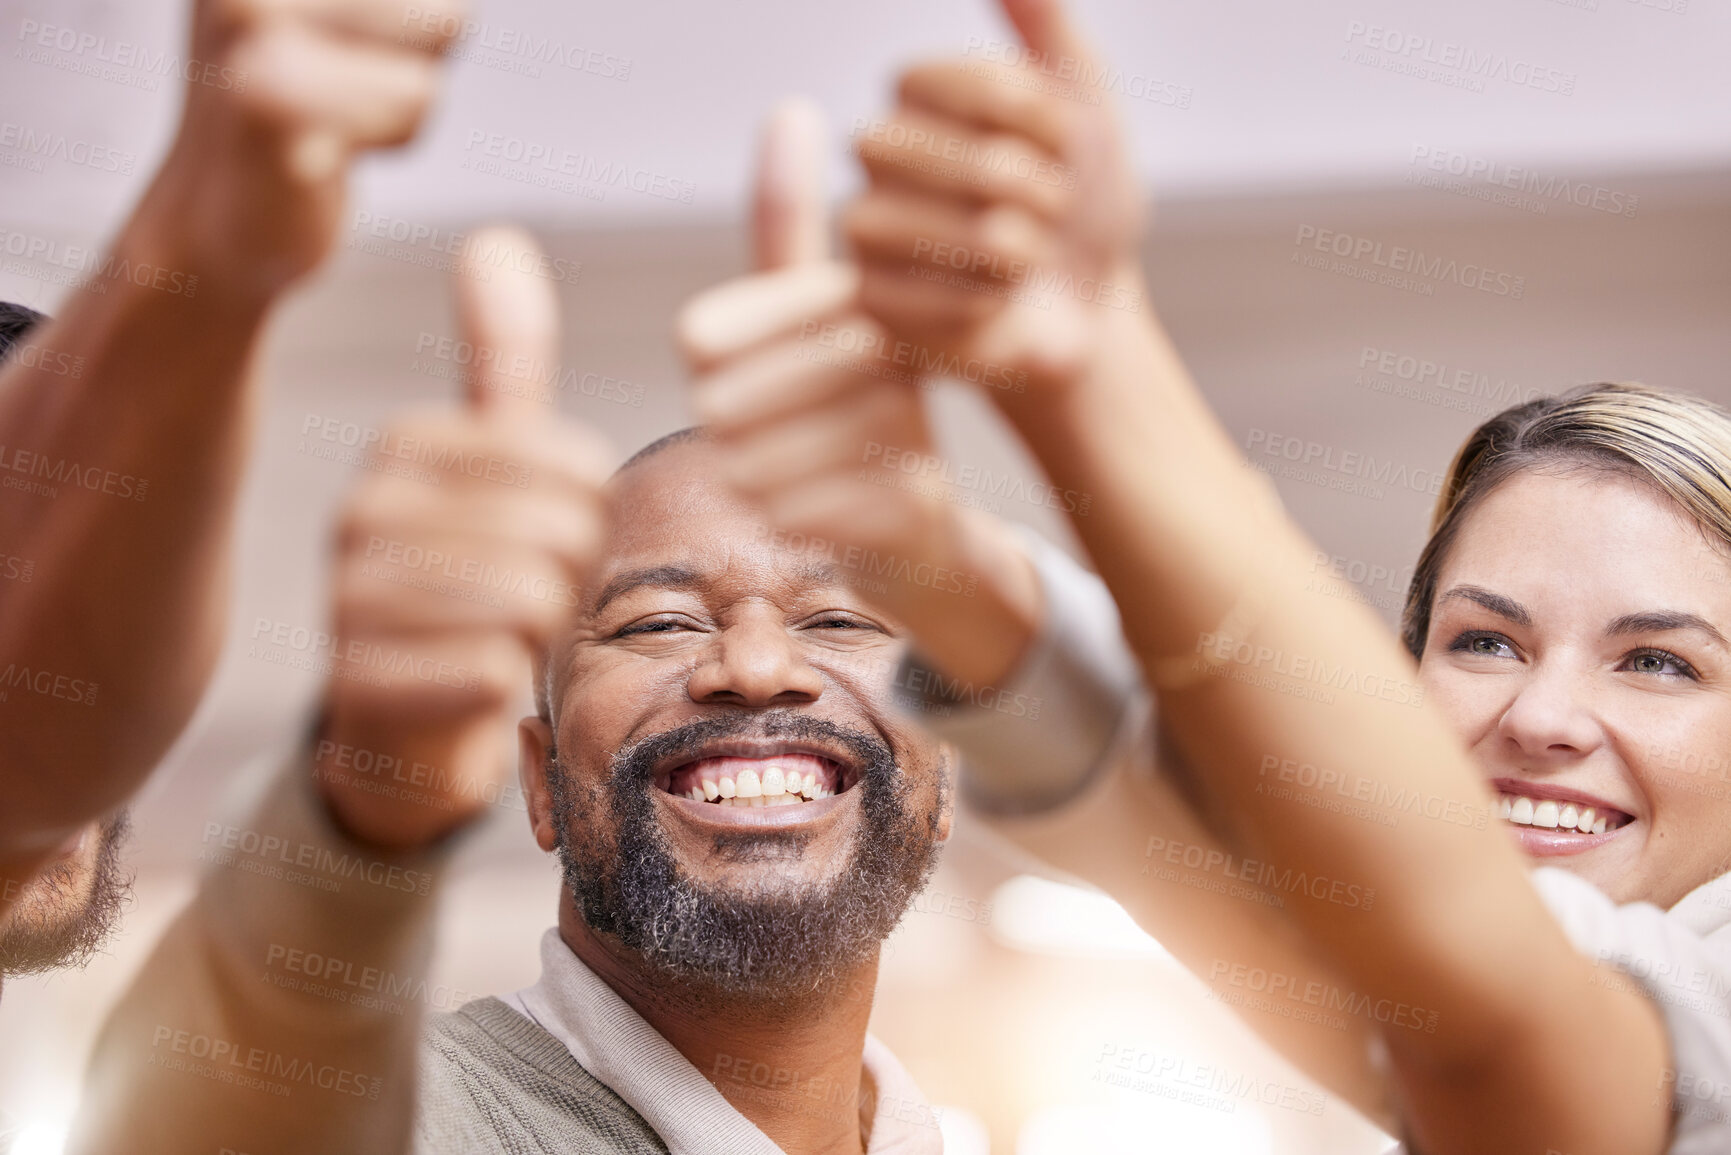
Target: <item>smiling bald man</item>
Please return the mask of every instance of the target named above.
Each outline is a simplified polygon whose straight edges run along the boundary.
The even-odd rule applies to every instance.
[[[613,482],[613,521],[599,570],[578,601],[574,628],[552,651],[539,678],[540,715],[523,721],[521,770],[532,830],[542,849],[559,854],[564,878],[558,925],[543,938],[540,983],[505,999],[481,999],[431,1021],[422,1060],[419,1150],[438,1153],[475,1151],[901,1153],[942,1151],[936,1119],[893,1056],[865,1033],[881,946],[927,878],[950,825],[945,751],[896,709],[891,676],[906,644],[901,632],[849,586],[850,573],[820,556],[789,550],[717,479],[714,447],[689,430],[658,442],[626,463]]]

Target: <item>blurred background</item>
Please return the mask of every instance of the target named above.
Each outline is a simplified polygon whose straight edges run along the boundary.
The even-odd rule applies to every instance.
[[[1119,70],[1104,86],[1123,114],[1157,205],[1147,256],[1156,306],[1228,427],[1366,599],[1393,621],[1428,518],[1430,478],[1474,424],[1507,404],[1589,381],[1626,378],[1731,402],[1731,8],[1717,0],[1209,0],[1074,0],[1080,18]],[[334,258],[277,316],[265,365],[266,399],[239,535],[236,601],[229,650],[200,715],[135,807],[137,901],[113,950],[82,973],[8,983],[0,1007],[0,1108],[34,1125],[26,1155],[47,1155],[72,1111],[91,1034],[155,934],[189,894],[206,823],[243,769],[284,754],[306,723],[320,684],[253,636],[277,623],[322,628],[328,525],[356,470],[318,454],[317,428],[376,428],[401,406],[455,398],[456,357],[437,354],[454,330],[442,262],[477,224],[507,217],[531,226],[566,270],[563,407],[629,451],[689,420],[670,334],[672,313],[689,294],[746,267],[745,198],[761,115],[791,91],[815,97],[832,121],[836,200],[858,185],[846,149],[850,127],[884,108],[894,69],[917,56],[999,53],[1010,33],[986,0],[876,0],[872,3],[479,0],[433,120],[409,150],[362,166]],[[951,1154],[1373,1155],[1393,1143],[1263,1048],[1109,901],[1060,885],[964,814],[939,874],[889,946],[873,1026],[942,1107]],[[0,31],[0,297],[52,312],[65,290],[31,245],[97,245],[118,226],[168,144],[181,99],[178,79],[143,66],[90,70],[123,42],[153,56],[184,51],[185,0],[2,0]],[[504,808],[468,846],[445,906],[439,979],[464,992],[510,992],[535,980],[538,933],[552,922],[557,872],[529,840],[522,812]],[[934,394],[950,458],[1030,481],[1038,474],[984,403],[957,386]],[[1209,1066],[1276,1094],[1187,1096],[1183,1075],[1114,1087],[1105,1078],[1125,1053],[1189,1073]],[[540,147],[580,157],[562,179],[529,164],[477,165],[495,136],[509,155]],[[1010,495],[984,504],[1068,542],[1053,512]],[[1369,476],[1292,465],[1293,445],[1328,463],[1357,452],[1377,462]],[[1425,255],[1398,281],[1386,276],[1396,246]]]

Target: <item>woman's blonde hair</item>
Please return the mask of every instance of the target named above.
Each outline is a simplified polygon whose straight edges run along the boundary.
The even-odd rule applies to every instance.
[[[1617,472],[1654,486],[1700,526],[1709,541],[1731,549],[1731,414],[1706,400],[1630,384],[1597,384],[1510,407],[1479,426],[1455,455],[1433,515],[1430,536],[1415,568],[1402,617],[1402,637],[1414,658],[1422,656],[1441,566],[1465,520],[1488,493],[1517,473],[1534,468],[1579,468]]]

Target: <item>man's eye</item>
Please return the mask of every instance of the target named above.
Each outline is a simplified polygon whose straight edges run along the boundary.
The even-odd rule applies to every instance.
[[[630,623],[616,632],[615,637],[625,637],[643,634],[675,632],[688,626],[683,620],[662,618]]]
[[[1634,652],[1625,658],[1622,668],[1633,672],[1670,677],[1684,677],[1698,681],[1698,674],[1688,662],[1667,651],[1655,649],[1645,649]]]
[[[805,628],[818,629],[870,630],[876,628],[872,623],[859,619],[842,616],[828,616],[808,622]]]
[[[1514,649],[1507,638],[1494,633],[1469,632],[1458,637],[1450,648],[1454,651],[1492,657],[1515,657]]]

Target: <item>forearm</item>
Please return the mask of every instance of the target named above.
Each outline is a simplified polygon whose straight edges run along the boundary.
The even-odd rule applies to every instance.
[[[1172,735],[1258,857],[1328,884],[1294,895],[1288,909],[1322,955],[1360,998],[1434,1011],[1435,1032],[1383,1029],[1399,1062],[1426,1087],[1448,1086],[1452,1106],[1506,1104],[1488,1083],[1497,1079],[1565,1112],[1602,1103],[1583,1089],[1606,1085],[1577,1075],[1584,1060],[1562,1022],[1586,1012],[1613,1024],[1615,1060],[1594,1052],[1611,1085],[1638,1083],[1656,1056],[1651,1015],[1589,984],[1589,973],[1528,885],[1517,852],[1487,820],[1490,800],[1451,733],[1422,707],[1411,661],[1368,610],[1305,590],[1310,544],[1257,492],[1262,488],[1211,415],[1163,335],[1147,319],[1125,314],[1109,322],[1110,335],[1083,374],[1034,420],[1019,414],[1020,428],[1059,483],[1094,495],[1090,516],[1076,524],[1121,608],[1128,638],[1160,700]],[[1283,766],[1315,766],[1372,803],[1336,808],[1307,804],[1301,791],[1270,789]],[[1498,1119],[1511,1150],[1541,1130],[1553,1140],[1569,1135],[1555,1117],[1506,1130],[1512,1116]],[[1452,820],[1432,820],[1376,800],[1415,798]],[[1518,1052],[1547,1062],[1506,1070],[1514,1036],[1526,1040]],[[1607,1142],[1602,1114],[1579,1150]],[[1355,890],[1376,894],[1369,907],[1340,900]],[[1622,1136],[1647,1133],[1643,1115]]]
[[[70,1150],[95,1153],[123,1150],[148,1155],[220,1150],[385,1153],[407,1151],[412,1119],[416,1045],[425,1005],[455,1005],[428,981],[435,897],[444,852],[392,856],[353,840],[333,827],[313,795],[304,752],[241,825],[206,824],[203,858],[210,862],[195,900],[170,929],[105,1026],[92,1061],[86,1107]]]
[[[54,842],[122,801],[161,756],[193,711],[220,646],[230,520],[249,432],[249,368],[265,309],[207,277],[191,288],[198,272],[149,198],[105,259],[110,269],[172,270],[161,288],[98,273],[92,288],[72,294],[61,317],[25,335],[25,344],[54,355],[11,359],[0,381],[0,475],[16,483],[0,499],[0,539],[31,568],[31,581],[10,581],[0,596],[0,669],[29,672],[0,705],[7,743],[0,770],[0,856],[11,857]]]

